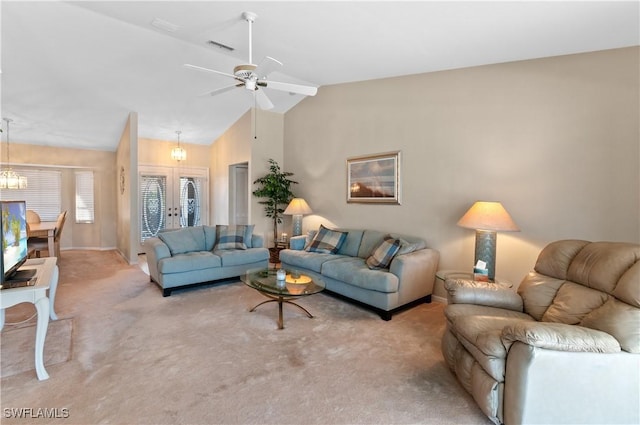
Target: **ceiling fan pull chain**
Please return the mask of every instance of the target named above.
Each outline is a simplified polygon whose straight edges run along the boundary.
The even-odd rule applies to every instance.
[[[254,140],[257,140],[257,100],[255,90],[253,95],[254,99],[254,106],[253,110],[254,124]]]

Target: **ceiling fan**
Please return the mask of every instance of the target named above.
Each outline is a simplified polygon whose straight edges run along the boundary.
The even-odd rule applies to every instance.
[[[255,101],[261,109],[272,109],[274,106],[262,88],[268,88],[308,96],[313,96],[318,92],[316,87],[267,80],[267,76],[273,71],[284,65],[276,59],[266,56],[260,64],[256,65],[252,63],[252,25],[257,17],[256,13],[248,12],[244,12],[241,17],[249,23],[249,64],[241,64],[235,67],[232,74],[198,66],[189,64],[183,65],[188,68],[197,70],[226,76],[234,79],[236,83],[203,94],[203,96],[214,96],[228,91],[238,87],[242,87],[253,92],[255,97]]]

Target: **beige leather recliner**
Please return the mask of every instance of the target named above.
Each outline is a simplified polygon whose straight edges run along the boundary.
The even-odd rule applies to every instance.
[[[526,276],[516,291],[488,283],[450,279],[445,282],[449,303],[445,310],[447,326],[442,342],[444,358],[461,383],[488,417],[497,424],[589,424],[640,423],[640,244],[564,240],[551,243],[541,251],[533,271]]]

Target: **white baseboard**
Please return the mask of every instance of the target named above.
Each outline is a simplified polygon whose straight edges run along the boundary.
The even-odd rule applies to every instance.
[[[442,297],[438,296],[432,295],[432,301],[439,302],[439,303],[448,304],[447,298]]]

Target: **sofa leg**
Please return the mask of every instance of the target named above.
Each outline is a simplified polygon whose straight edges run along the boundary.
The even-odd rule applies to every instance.
[[[392,313],[389,311],[380,311],[379,314],[382,320],[386,321],[390,321],[392,318]]]
[[[424,304],[425,303],[431,303],[432,299],[432,295],[430,294],[422,298]]]
[[[164,288],[163,291],[163,297],[167,297],[171,295],[172,289],[168,288]]]

